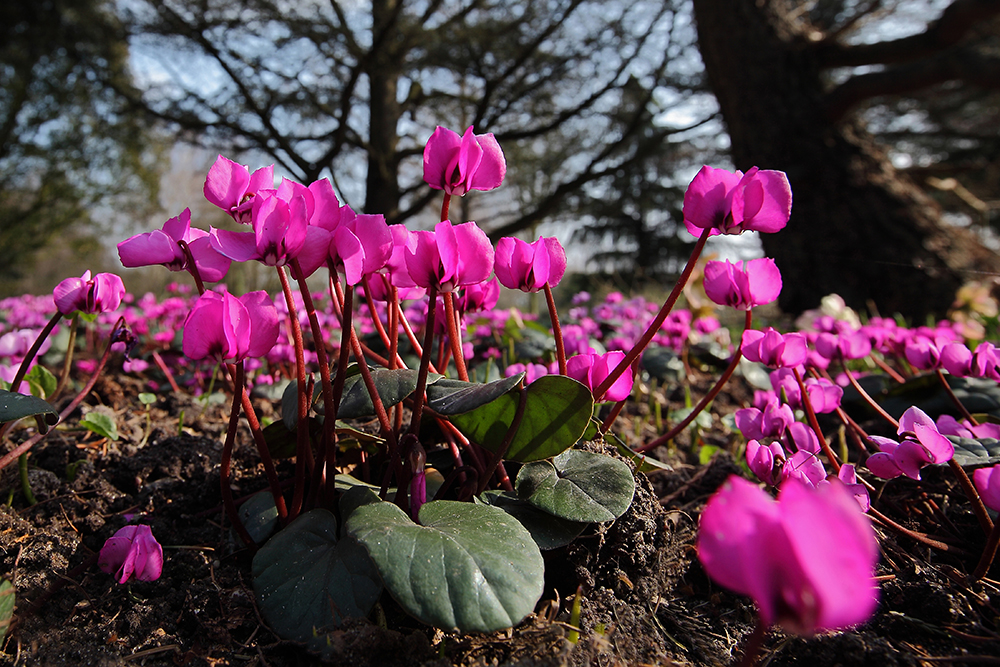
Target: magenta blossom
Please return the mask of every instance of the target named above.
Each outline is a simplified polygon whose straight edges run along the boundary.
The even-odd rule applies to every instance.
[[[138,581],[152,581],[158,579],[162,573],[163,557],[162,548],[152,534],[149,525],[130,525],[122,528],[108,539],[100,551],[98,563],[101,570],[107,574],[115,573],[119,583],[124,584],[133,574]]]
[[[438,126],[426,144],[423,157],[424,179],[431,188],[445,191],[449,195],[462,196],[470,190],[491,190],[497,188],[502,182],[506,172],[506,162],[502,151],[493,134],[474,135],[471,125],[461,137],[454,131]]]
[[[130,268],[160,264],[172,271],[189,270],[187,257],[180,246],[180,241],[187,244],[199,273],[204,280],[215,282],[222,280],[227,273],[231,263],[230,259],[222,255],[212,248],[208,232],[197,228],[191,229],[191,210],[186,207],[180,215],[166,221],[161,230],[136,235],[119,243],[117,247],[123,265]]]
[[[870,497],[867,489],[863,484],[858,482],[856,471],[854,464],[843,464],[838,472],[837,477],[842,484],[854,497],[862,511],[867,513],[870,508]],[[833,483],[831,479],[827,479],[820,482],[817,486],[829,485]]]
[[[307,241],[308,212],[304,186],[285,180],[278,190],[258,194],[251,204],[253,232],[235,232],[213,228],[210,235],[213,248],[224,256],[239,262],[257,260],[268,266],[284,266],[299,255]],[[329,242],[329,233],[314,227],[313,232]],[[322,255],[327,251],[324,247]]]
[[[227,363],[234,363],[244,359],[262,357],[272,350],[278,338],[280,319],[274,304],[264,291],[253,292],[238,298],[226,292],[220,293],[208,291],[195,302],[184,323],[182,348],[186,356],[194,360],[215,357]]]
[[[592,391],[602,383],[625,357],[625,353],[620,351],[613,351],[602,355],[596,354],[581,354],[567,359],[567,375],[585,385]],[[631,394],[634,382],[634,376],[631,368],[626,372],[622,374],[605,393],[604,400],[617,402],[627,399]]]
[[[769,258],[762,258],[745,262],[709,261],[704,268],[704,288],[707,295],[713,302],[745,311],[749,310],[753,307],[773,302],[779,296],[782,286],[781,275],[774,261]]]
[[[721,585],[754,599],[763,624],[778,624],[790,632],[807,635],[862,623],[871,617],[877,605],[878,589],[873,575],[879,552],[872,526],[849,492],[837,483],[811,488],[795,479],[784,482],[776,502],[758,486],[732,475],[709,501],[702,514],[698,536],[698,556],[706,572]]]
[[[967,438],[991,438],[1000,440],[1000,424],[986,422],[981,424],[974,425],[969,420],[963,420],[960,424],[952,415],[942,415],[935,421],[939,432],[943,435],[952,435]]]
[[[504,237],[499,240],[496,248],[494,269],[499,282],[509,289],[515,289],[530,293],[539,291],[547,284],[551,287],[557,286],[564,274],[567,264],[565,251],[557,239],[543,237],[530,244],[518,238]]]
[[[251,208],[257,193],[263,190],[270,190],[274,189],[273,165],[258,169],[251,175],[248,168],[220,155],[209,171],[204,186],[204,195],[208,201],[216,205],[232,217],[235,221],[246,224],[251,223]]]
[[[791,407],[786,404],[780,404],[776,399],[767,403],[763,410],[753,407],[738,410],[735,414],[735,423],[745,438],[749,440],[780,436],[796,420]]]
[[[91,278],[91,273],[88,269],[80,278],[68,278],[59,283],[52,292],[58,311],[67,317],[77,311],[88,314],[111,312],[118,308],[125,293],[125,287],[120,277],[110,273],[99,273]]]
[[[973,481],[980,496],[984,504],[989,508],[995,511],[1000,511],[1000,464],[985,468],[979,468],[973,472]]]
[[[869,440],[881,450],[867,459],[866,466],[876,475],[884,479],[891,479],[903,474],[915,480],[920,480],[920,468],[930,464],[945,463],[954,456],[954,446],[945,436],[941,434],[933,420],[925,413],[915,406],[908,409],[899,420],[898,434],[904,436],[901,442],[878,436],[869,436]]]
[[[946,344],[941,348],[940,359],[941,366],[951,374],[960,377],[979,377],[1000,381],[1000,354],[992,343],[987,342],[979,343],[974,352],[969,350],[962,342],[951,342]]]
[[[800,333],[789,333],[783,335],[770,327],[763,331],[752,329],[745,330],[742,336],[741,349],[743,356],[752,361],[762,363],[772,368],[793,367],[801,365],[807,357],[807,344],[805,336]]]
[[[445,221],[436,225],[434,232],[418,231],[409,233],[415,244],[405,246],[405,259],[409,280],[417,286],[427,288],[434,287],[442,291],[453,291],[458,287],[481,283],[487,280],[492,272],[494,261],[494,249],[484,231],[473,222],[456,225]],[[393,281],[405,277],[396,272]]]
[[[463,290],[457,306],[464,313],[491,311],[496,305],[499,299],[500,291],[500,285],[495,277],[485,282],[467,286]]]
[[[781,230],[789,220],[792,202],[792,194],[786,175],[780,171],[749,169],[746,174],[704,166],[693,179],[684,196],[683,210],[684,222],[689,231],[697,236],[705,229],[713,229],[712,234],[737,234],[749,230],[772,233]]]
[[[384,268],[393,254],[393,237],[383,215],[355,214],[345,206],[347,214],[333,232],[333,239],[329,247],[329,255],[335,267],[344,273],[347,285],[357,285],[364,278]]]

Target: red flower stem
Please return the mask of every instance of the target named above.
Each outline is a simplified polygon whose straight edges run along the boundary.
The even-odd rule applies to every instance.
[[[68,381],[72,366],[72,362],[74,354],[77,335],[77,327],[79,319],[79,314],[75,312],[69,327],[69,339],[67,343],[67,349],[61,374],[56,388],[48,398],[50,402],[55,401],[62,392]],[[13,389],[14,385],[11,385],[12,390],[17,391]],[[168,373],[168,378],[172,377]]]
[[[162,357],[156,350],[153,350],[151,354],[156,364],[164,374],[173,391],[177,393],[181,393],[181,390],[168,366],[167,366]]]
[[[226,514],[240,537],[246,545],[252,549],[255,547],[255,543],[238,515],[229,481],[232,456],[239,421],[242,391],[245,385],[245,374],[244,363],[241,359],[235,366],[235,374],[234,379],[235,387],[227,433],[222,452],[220,466],[220,489]]]
[[[292,265],[310,324],[321,378],[321,390],[324,406],[324,418],[321,442],[318,450],[313,477],[314,482],[311,486],[311,495],[319,492],[319,483],[323,477],[322,468],[332,471],[336,463],[337,449],[335,445],[336,436],[334,426],[336,418],[337,407],[334,403],[329,361],[326,344],[312,297],[297,259],[292,259]],[[311,403],[312,396],[310,391],[309,403]]]
[[[820,445],[823,451],[827,456],[835,470],[839,473],[841,465],[826,438],[820,427],[814,410],[808,395],[802,376],[797,368],[792,368],[794,375],[800,389],[801,403],[804,408],[810,425],[817,437]]]
[[[594,391],[595,401],[600,401],[608,390],[642,352],[656,334],[675,304],[689,278],[713,228],[705,228],[694,247],[690,257],[672,291],[658,313],[639,340],[616,367]]]
[[[634,451],[641,452],[649,451],[670,441],[685,429],[706,407],[717,396],[736,370],[742,357],[741,346],[736,349],[729,365],[709,392],[705,395],[688,415],[680,422],[663,435],[646,444],[639,447]],[[752,310],[746,311],[744,329],[750,329],[752,325]]]
[[[556,353],[559,366],[559,373],[562,375],[567,375],[565,346],[560,323],[551,287],[547,281],[543,288],[553,330],[556,347]]]
[[[994,524],[990,518],[981,498],[974,485],[961,465],[952,458],[948,462],[949,466],[956,476],[965,494],[968,499],[984,533],[988,536],[992,534],[994,528]]]
[[[899,425],[898,421],[890,415],[880,406],[872,398],[860,385],[846,364],[844,364],[844,371],[848,378],[851,384],[861,396],[878,414],[891,423],[894,427],[898,429]]]
[[[391,350],[392,346],[387,332],[381,321],[373,299],[369,285],[369,276],[363,276],[362,279],[366,302],[368,306],[372,320],[377,332],[386,348]],[[387,308],[387,313],[388,325],[391,326],[391,318],[389,314],[392,310]],[[390,352],[389,359],[392,360],[394,355]]]
[[[606,418],[600,427],[600,431],[602,435],[607,433],[611,426],[619,415],[628,399],[627,397],[614,405]]]
[[[425,399],[425,388],[430,365],[430,357],[433,347],[435,308],[437,293],[437,289],[432,285],[428,290],[428,311],[425,326],[425,335],[418,373],[417,385],[414,394],[411,423],[409,431],[414,435],[419,435],[420,422],[422,415]]]
[[[306,467],[307,460],[312,458],[308,420],[308,413],[311,401],[306,395],[307,389],[303,338],[289,280],[283,266],[276,267],[282,287],[288,311],[296,360],[297,389],[298,389],[296,441],[295,483],[290,511],[290,518],[294,519],[301,511],[304,495]]]
[[[400,359],[397,365],[399,337],[398,291],[396,287],[389,285],[390,299],[387,303],[388,319],[392,333],[389,348],[390,369],[405,366]],[[388,282],[386,278],[382,277],[382,279]],[[401,405],[399,411],[401,417]]]
[[[278,479],[275,467],[254,408],[250,400],[249,395],[244,385],[239,391],[241,398],[241,404],[260,456],[278,513],[280,522],[283,527],[287,523],[288,513],[282,494],[281,484]],[[232,365],[227,364],[226,367],[231,377],[235,378],[236,368]]]
[[[838,417],[848,428],[852,438],[861,452],[867,455],[870,450],[866,444],[868,436],[867,432],[839,406],[834,410]],[[814,367],[809,367],[809,373],[813,378],[820,379],[820,374]],[[832,382],[827,375],[826,379]]]
[[[449,221],[449,211],[450,205],[451,195],[446,192],[443,197],[441,213],[440,222]]]
[[[200,296],[203,295],[206,290],[201,276],[188,244],[181,240],[178,244],[185,256],[186,268],[195,281]]]
[[[521,425],[527,404],[527,392],[522,383],[519,389],[519,402],[511,423],[501,443],[496,451],[492,453],[486,467],[486,474],[479,477],[477,495],[482,494],[485,490],[513,441]]]
[[[415,334],[405,315],[402,310],[401,305],[397,299],[396,306],[397,314],[415,354],[422,357],[423,355],[423,346],[419,343]],[[438,372],[435,366],[432,363],[429,367],[429,372]]]
[[[768,629],[761,617],[758,615],[757,621],[754,630],[746,644],[740,663],[740,667],[751,667],[756,664],[756,660],[760,651]]]
[[[448,334],[451,346],[452,354],[454,358],[458,374],[460,380],[468,382],[469,378],[462,348],[461,329],[459,325],[459,317],[454,305],[453,293],[449,291],[443,293],[443,297]]]
[[[898,383],[903,383],[907,380],[896,371],[878,355],[872,353],[870,357],[878,367]]]
[[[958,554],[961,553],[967,553],[962,550],[934,539],[924,534],[910,530],[890,519],[875,509],[871,507],[868,512],[871,516],[887,527],[911,539],[936,549],[946,552]]]
[[[62,313],[57,311],[40,332],[29,349],[26,353],[10,385],[10,390],[16,393],[18,388],[26,375],[30,364],[37,354],[44,341],[50,334],[63,317]]]
[[[114,341],[112,337],[108,342],[106,349],[93,374],[87,383],[77,396],[60,412],[56,423],[62,422],[72,413],[90,392],[93,388],[108,360]],[[0,458],[0,471],[11,462],[27,452],[35,444],[45,438],[47,434],[38,432]],[[115,326],[116,330],[124,321],[120,317]]]
[[[953,403],[965,419],[974,425],[979,425],[973,416],[957,397],[947,380],[942,370],[939,367],[936,371],[936,374],[940,382]]]
[[[976,568],[969,578],[968,583],[975,582],[982,578],[987,572],[992,564],[1000,541],[1000,523],[996,523],[989,535],[985,547]]]

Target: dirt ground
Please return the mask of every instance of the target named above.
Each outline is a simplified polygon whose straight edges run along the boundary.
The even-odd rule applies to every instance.
[[[0,508],[0,573],[16,584],[17,605],[14,624],[0,654],[0,665],[199,665],[282,666],[318,664],[318,658],[271,633],[255,608],[250,581],[250,554],[224,522],[219,489],[219,464],[226,409],[181,396],[164,397],[147,412],[137,398],[138,384],[122,379],[103,381],[88,403],[113,412],[123,436],[114,443],[88,432],[56,430],[30,453],[30,472],[37,504],[26,506],[13,466],[4,472],[0,487],[11,501]],[[717,418],[704,440],[723,449],[704,465],[685,446],[656,452],[675,469],[638,477],[637,494],[630,510],[616,522],[594,526],[569,547],[545,553],[548,584],[535,613],[513,630],[491,634],[449,635],[408,618],[385,593],[371,618],[346,625],[333,639],[340,666],[469,665],[723,665],[735,660],[754,627],[753,604],[710,583],[695,557],[694,542],[699,514],[710,494],[738,467],[727,450],[731,440]],[[880,528],[882,600],[876,617],[856,630],[800,639],[773,629],[764,642],[760,665],[879,665],[1000,664],[1000,565],[974,586],[963,579],[974,568],[985,539],[947,469],[927,469],[923,485],[895,479],[876,502],[880,510],[908,528],[927,533],[951,545],[949,552],[936,551]],[[133,515],[141,515],[165,549],[164,573],[158,581],[120,585],[94,565],[99,547]],[[262,478],[246,432],[237,451],[232,481],[237,499],[262,488]],[[734,410],[748,395],[738,382],[715,402],[717,414]],[[570,600],[580,585],[583,595],[579,640],[571,643]],[[632,439],[653,436],[639,411],[622,428]],[[185,428],[177,433],[182,410]]]

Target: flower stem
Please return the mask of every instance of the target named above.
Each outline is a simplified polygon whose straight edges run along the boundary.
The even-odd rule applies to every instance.
[[[453,293],[449,291],[442,293],[445,310],[446,321],[451,348],[458,374],[460,380],[468,382],[469,378],[462,348],[461,331],[459,324],[457,312],[454,306]]]
[[[741,346],[737,348],[729,365],[712,388],[683,420],[674,426],[665,434],[644,445],[639,447],[634,451],[643,452],[649,451],[670,441],[686,428],[697,416],[718,394],[736,370],[742,357]],[[752,327],[752,310],[747,310],[745,317],[745,330]]]
[[[491,456],[486,468],[485,474],[479,476],[477,495],[482,494],[485,490],[493,476],[494,472],[506,454],[515,437],[520,426],[525,412],[527,401],[527,391],[523,385],[519,389],[519,402],[511,423],[499,447]]]
[[[802,405],[805,409],[808,421],[816,436],[822,449],[827,456],[835,470],[839,473],[841,465],[834,453],[820,427],[814,410],[810,400],[801,374],[797,368],[792,368],[794,375],[799,387]]]
[[[953,403],[962,415],[964,419],[968,420],[972,425],[978,425],[978,423],[968,410],[957,397],[947,380],[942,370],[940,368],[936,370],[936,374],[940,382]]]
[[[296,369],[298,396],[296,433],[297,437],[295,472],[295,483],[290,511],[290,517],[294,519],[301,511],[304,494],[306,462],[312,458],[308,420],[308,414],[311,396],[307,398],[306,374],[302,334],[288,276],[283,267],[277,266],[277,271],[288,310],[288,314],[291,327],[293,345],[296,357]]]
[[[948,462],[949,466],[956,476],[971,505],[974,512],[984,532],[987,536],[991,535],[994,529],[994,525],[983,503],[981,498],[974,485],[961,465],[952,458]]]
[[[600,401],[608,390],[642,352],[656,334],[675,304],[689,278],[713,228],[706,228],[699,238],[692,251],[690,257],[672,291],[658,313],[639,340],[616,367],[594,391],[595,401]]]
[[[970,583],[977,581],[983,577],[989,569],[993,562],[1000,540],[1000,521],[993,528],[989,535],[983,552],[975,570],[969,578]]]
[[[562,376],[567,374],[565,346],[559,319],[552,292],[551,287],[547,281],[543,288],[553,330],[556,347],[557,360],[559,365],[559,372]]]
[[[850,383],[866,402],[882,417],[898,429],[899,425],[898,421],[890,415],[879,405],[873,399],[863,388],[858,382],[846,364],[843,364],[844,371]]]
[[[226,438],[222,452],[220,466],[220,489],[226,514],[239,536],[248,547],[254,548],[255,543],[238,515],[233,498],[229,480],[232,456],[240,414],[241,398],[245,384],[245,372],[244,363],[241,359],[235,366],[235,373],[234,378],[235,388]]]
[[[746,644],[740,663],[740,667],[751,667],[756,664],[757,657],[760,651],[768,629],[759,615],[754,630]]]
[[[437,289],[432,285],[428,290],[428,311],[425,326],[425,334],[418,375],[416,389],[413,394],[414,400],[410,429],[410,433],[418,436],[424,404],[426,383],[430,364],[430,356],[433,346],[435,307],[437,295]]]

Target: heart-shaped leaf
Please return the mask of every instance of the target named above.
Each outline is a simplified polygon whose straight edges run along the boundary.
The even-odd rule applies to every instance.
[[[613,520],[622,515],[630,505],[634,494],[635,482],[630,470],[624,462],[605,455],[577,450],[568,450],[553,459],[531,463],[522,467],[516,478],[515,487],[518,497],[554,516],[578,522],[600,522]]]
[[[298,421],[298,384],[296,380],[287,383],[282,394],[281,401],[281,409],[282,421],[287,429],[293,432],[296,430]],[[311,406],[316,402],[322,390],[320,375],[314,372],[312,376],[314,383],[314,387]]]
[[[418,515],[422,525],[415,524],[397,505],[380,501],[370,490],[359,488],[346,493],[341,508],[351,505],[355,508],[347,516],[345,527],[348,533],[364,545],[378,569],[386,588],[403,609],[421,621],[446,630],[490,632],[514,626],[532,611],[543,590],[544,564],[540,551],[527,530],[511,515],[495,507],[450,501],[434,501],[423,504]]]
[[[521,424],[506,454],[505,459],[521,462],[536,461],[554,456],[574,445],[585,432],[593,411],[593,397],[587,387],[568,377],[557,375],[547,375],[539,378],[526,387],[527,401]],[[471,440],[492,451],[499,448],[515,415],[519,400],[519,394],[508,393],[487,404],[466,413],[452,416],[451,421]]]
[[[467,412],[489,403],[514,389],[526,374],[522,372],[510,377],[495,381],[488,384],[481,384],[443,378],[427,386],[428,407],[442,415],[448,416]]]
[[[382,588],[377,571],[363,548],[350,537],[337,541],[337,524],[334,515],[327,510],[317,509],[303,514],[269,540],[255,555],[252,566],[253,586],[260,609],[265,619],[278,635],[284,638],[305,643],[314,651],[321,652],[328,648],[325,634],[341,625],[346,619],[364,617],[376,603]]]
[[[43,416],[45,423],[51,426],[58,422],[58,414],[49,403],[36,397],[0,389],[0,424],[17,420],[25,417],[39,415]]]
[[[269,489],[254,494],[239,507],[238,514],[247,531],[256,544],[260,544],[267,540],[278,524],[278,515],[273,496]]]
[[[387,408],[397,404],[412,393],[416,389],[418,371],[413,369],[373,369],[370,374],[383,405]],[[337,413],[338,419],[347,419],[372,416],[376,413],[374,406],[361,374],[346,378],[343,397]]]
[[[79,425],[102,437],[108,438],[113,441],[117,441],[119,437],[115,421],[109,415],[96,411],[89,413],[80,419]]]
[[[25,378],[28,382],[33,394],[41,398],[46,399],[50,397],[57,387],[58,381],[56,377],[46,368],[40,365],[35,365],[28,373]]]
[[[970,438],[955,436],[945,436],[954,444],[954,460],[962,466],[973,466],[992,465],[1000,462],[1000,440],[989,438]]]
[[[673,471],[672,466],[633,450],[616,435],[609,430],[605,437],[606,441],[610,441],[614,445],[621,456],[631,461],[636,468],[636,472],[647,473],[658,471]]]
[[[496,507],[510,514],[527,529],[541,551],[554,549],[567,545],[579,536],[589,523],[571,521],[554,516],[518,498],[513,493],[497,490],[488,490],[477,501]]]

